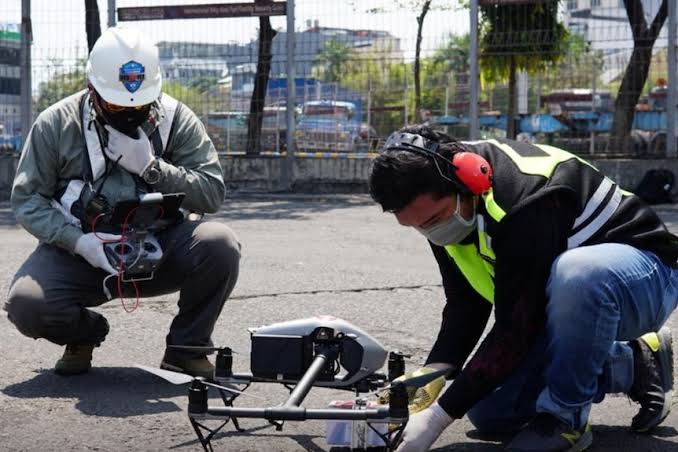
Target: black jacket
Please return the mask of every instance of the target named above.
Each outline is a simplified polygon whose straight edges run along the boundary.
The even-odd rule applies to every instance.
[[[495,200],[506,209],[506,215],[500,222],[488,221],[487,232],[492,238],[492,246],[496,256],[494,286],[495,324],[462,372],[462,367],[484,331],[493,307],[473,289],[443,247],[430,244],[439,266],[447,301],[443,313],[440,331],[427,361],[452,363],[456,379],[438,401],[452,417],[460,418],[474,405],[502,383],[521,362],[545,326],[546,286],[552,264],[556,257],[568,249],[568,239],[588,223],[583,221],[578,229],[573,227],[589,199],[604,178],[598,171],[579,160],[569,161],[550,179],[522,173],[493,144],[473,145],[473,151],[484,156],[492,164],[495,176],[494,187]],[[578,246],[612,242],[628,244],[654,253],[669,265],[674,265],[678,257],[678,238],[668,232],[654,211],[635,196],[623,197],[613,214],[598,231]],[[490,218],[481,201],[477,212],[486,219]],[[474,232],[464,241],[478,243],[478,234]],[[508,142],[512,147],[525,145]],[[528,148],[524,152],[538,152]]]

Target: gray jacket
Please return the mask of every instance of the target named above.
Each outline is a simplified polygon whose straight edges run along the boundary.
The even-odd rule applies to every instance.
[[[86,91],[82,91],[60,101],[42,112],[35,121],[24,146],[13,185],[11,197],[11,205],[20,224],[41,241],[59,246],[72,252],[78,238],[83,234],[82,230],[71,222],[52,202],[71,180],[82,178],[84,166],[87,162],[87,151],[83,134],[83,122],[80,116],[80,100]],[[183,192],[187,194],[181,207],[200,213],[212,213],[218,210],[223,201],[225,189],[222,171],[216,151],[203,125],[189,108],[182,104],[176,110],[171,134],[164,155],[169,155],[170,161],[160,160],[161,180],[152,188],[163,193]],[[117,165],[114,165],[101,191],[112,206],[116,201],[135,198],[139,192],[138,179]],[[149,136],[164,117],[164,109],[157,101],[152,110],[153,119],[141,126]],[[95,184],[95,188],[102,183],[100,179]]]

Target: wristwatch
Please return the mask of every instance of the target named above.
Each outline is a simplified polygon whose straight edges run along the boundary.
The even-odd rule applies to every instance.
[[[141,176],[141,177],[147,184],[152,185],[156,184],[160,179],[161,175],[161,171],[160,169],[158,160],[154,159],[152,163],[148,165],[148,166],[144,171]]]

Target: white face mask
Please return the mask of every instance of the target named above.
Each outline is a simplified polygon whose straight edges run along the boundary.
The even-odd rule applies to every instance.
[[[459,194],[457,194],[455,211],[449,219],[439,222],[427,228],[414,227],[415,229],[433,243],[439,246],[451,245],[459,243],[471,233],[476,228],[477,216],[474,203],[474,210],[472,218],[468,220],[463,217],[460,212],[461,204],[461,200]]]

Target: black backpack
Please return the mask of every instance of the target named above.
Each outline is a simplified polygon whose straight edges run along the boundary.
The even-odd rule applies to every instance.
[[[651,169],[646,172],[635,190],[635,194],[649,204],[674,203],[673,197],[671,193],[674,186],[675,177],[672,171],[665,169]]]

